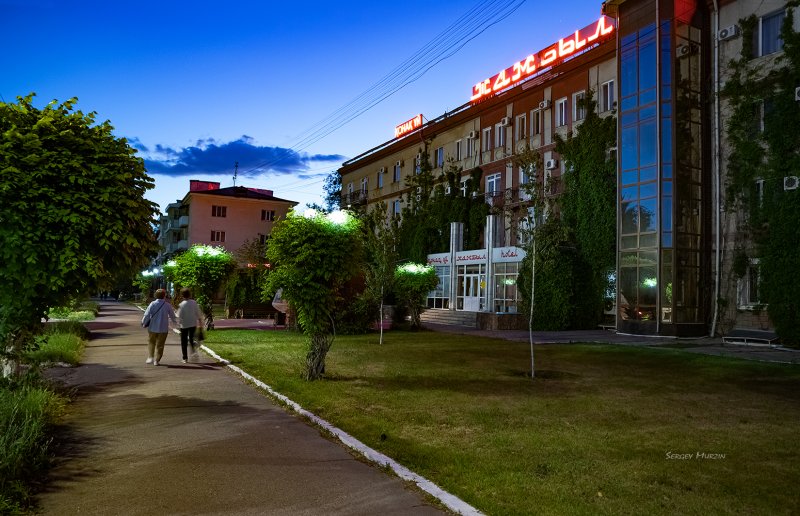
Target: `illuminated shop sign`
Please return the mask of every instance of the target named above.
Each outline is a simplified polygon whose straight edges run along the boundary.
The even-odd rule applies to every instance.
[[[502,90],[516,83],[545,68],[557,65],[565,59],[587,47],[608,39],[615,29],[615,20],[604,15],[594,23],[580,30],[575,31],[574,34],[560,40],[547,48],[529,56],[497,74],[478,83],[473,87],[471,101],[476,101]]]
[[[422,126],[422,114],[419,114],[411,119],[396,126],[395,129],[395,138],[398,138]]]

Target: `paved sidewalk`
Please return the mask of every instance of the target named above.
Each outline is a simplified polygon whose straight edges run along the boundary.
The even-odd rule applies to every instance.
[[[607,330],[592,330],[556,331],[533,331],[533,344],[602,343],[651,347],[669,349],[680,349],[687,352],[729,357],[758,361],[793,364],[800,364],[800,350],[776,346],[747,345],[723,343],[721,338],[678,339],[669,337],[626,335]],[[475,328],[428,323],[423,323],[423,327],[432,331],[479,336],[522,342],[530,342],[530,336],[528,330],[479,330]]]
[[[100,318],[88,324],[94,333],[79,368],[50,370],[50,374],[76,389],[77,396],[64,423],[66,441],[45,491],[37,498],[43,515],[160,515],[165,514],[308,515],[441,514],[401,480],[354,458],[345,448],[322,437],[319,431],[287,412],[207,356],[199,364],[181,364],[178,335],[169,335],[161,367],[146,365],[146,331],[140,327],[141,311],[125,303],[102,303]]]

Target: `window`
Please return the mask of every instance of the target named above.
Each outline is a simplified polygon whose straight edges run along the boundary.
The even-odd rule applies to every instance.
[[[467,197],[467,192],[468,194],[467,188],[469,177],[464,177],[463,179],[462,177],[460,184],[460,188],[461,196],[463,197]]]
[[[212,217],[226,217],[226,207],[224,206],[220,206],[212,205]]]
[[[500,124],[496,124],[495,127],[495,148],[499,148],[501,149],[505,147],[506,141],[506,128]]]
[[[471,138],[466,140],[466,157],[472,157],[475,153],[475,140]]]
[[[455,143],[455,161],[459,161],[463,159],[462,144],[462,140],[457,140]]]
[[[360,190],[362,195],[366,196],[368,189],[368,179],[369,178],[365,177],[361,179],[361,185]]]
[[[501,188],[501,174],[497,173],[486,177],[486,192],[490,194],[499,192]]]
[[[435,159],[435,167],[439,168],[443,168],[444,162],[444,148],[442,147],[438,147],[435,151],[434,155]]]
[[[275,219],[275,211],[273,210],[261,210],[261,220],[264,221],[274,221]]]
[[[377,174],[377,178],[376,185],[377,183],[377,188],[382,188],[383,186],[383,169],[381,169]]]
[[[783,42],[780,35],[781,26],[785,15],[785,10],[781,10],[762,17],[758,21],[753,32],[752,49],[753,58],[763,56],[777,52],[783,49]]]
[[[601,84],[600,112],[603,112],[609,111],[615,108],[615,102],[614,81],[612,80]]]
[[[263,234],[259,234],[259,242],[261,245],[265,245],[267,240],[267,235]]]
[[[224,243],[225,241],[225,232],[223,231],[219,231],[211,230],[211,236],[210,241],[213,242]]]
[[[738,280],[739,308],[751,308],[757,305],[761,305],[759,291],[760,276],[759,265],[759,260],[756,258],[750,260],[744,276]]]
[[[523,140],[527,138],[527,118],[525,114],[516,117],[515,122],[515,141],[519,141]]]
[[[481,147],[483,152],[490,151],[492,148],[492,131],[491,127],[483,129],[482,134],[482,138]]]
[[[538,110],[532,111],[531,115],[531,135],[537,135],[541,134],[542,130],[542,112]]]
[[[395,216],[400,216],[401,212],[401,201],[399,200],[394,200],[392,204],[392,214]]]
[[[393,182],[399,182],[401,177],[401,167],[399,163],[396,163],[393,169]]]
[[[533,179],[534,171],[532,167],[520,167],[519,171],[520,175],[520,200],[530,200],[531,196],[530,193],[530,189],[534,186]]]
[[[567,98],[563,98],[556,101],[556,127],[561,127],[567,125]]]
[[[584,90],[576,93],[572,95],[573,103],[573,121],[577,121],[582,120],[586,117],[586,107],[583,101],[586,95]]]

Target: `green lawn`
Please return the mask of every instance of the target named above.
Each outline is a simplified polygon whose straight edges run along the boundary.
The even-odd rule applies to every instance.
[[[427,332],[411,333],[389,332],[382,347],[373,335],[337,338],[328,356],[326,380],[308,383],[300,379],[306,340],[295,332],[220,330],[209,332],[207,345],[286,396],[488,514],[641,514],[664,513],[699,514],[788,514],[800,512],[800,368],[691,354],[676,350],[593,345],[540,346],[536,348],[537,379],[527,377],[530,361],[528,344]]]

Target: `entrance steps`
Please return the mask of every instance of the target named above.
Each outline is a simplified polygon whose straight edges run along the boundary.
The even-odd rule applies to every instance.
[[[421,315],[421,322],[453,326],[461,326],[473,328],[477,328],[477,312],[457,311],[442,309],[426,309]]]

